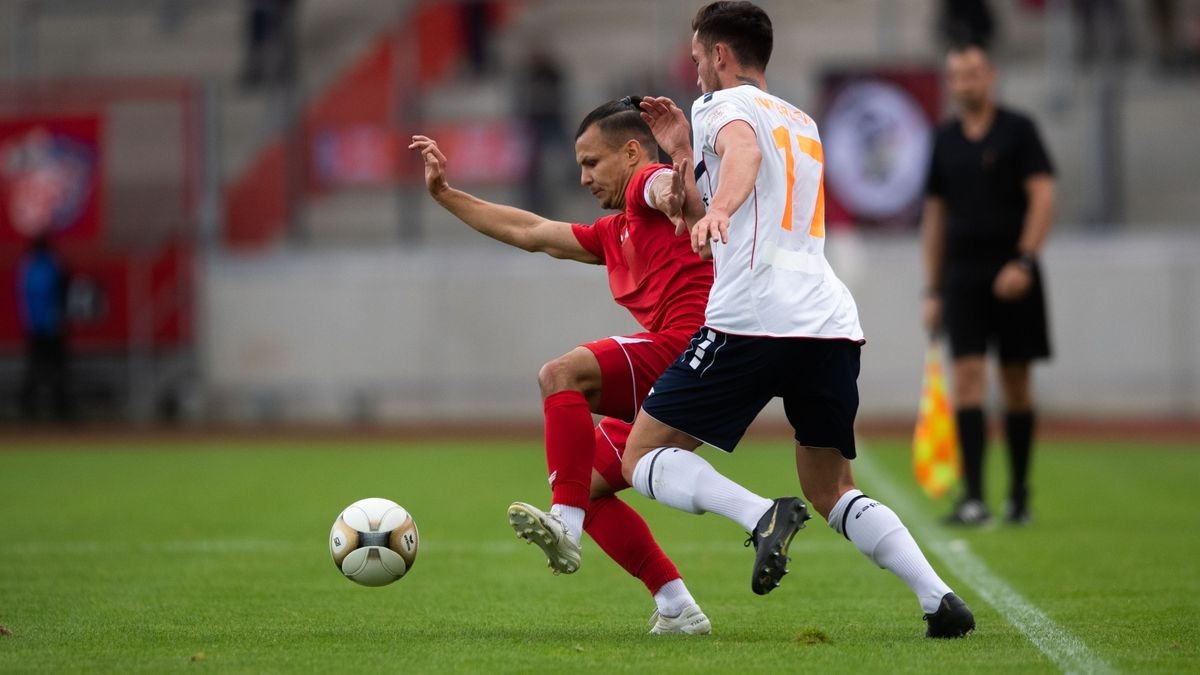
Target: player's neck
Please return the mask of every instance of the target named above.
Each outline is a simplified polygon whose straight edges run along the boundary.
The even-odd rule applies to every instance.
[[[768,92],[764,74],[748,71],[742,71],[742,72],[731,74],[726,77],[722,83],[722,88],[728,89],[743,85],[748,85],[753,86],[765,92]]]

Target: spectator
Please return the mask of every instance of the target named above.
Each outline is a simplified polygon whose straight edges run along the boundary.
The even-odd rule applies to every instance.
[[[524,205],[529,210],[545,214],[553,210],[553,193],[547,190],[547,174],[568,165],[564,158],[570,151],[570,143],[564,123],[564,109],[566,94],[565,78],[560,64],[546,48],[536,47],[528,54],[517,88],[519,114],[525,125],[530,144],[530,159],[524,183],[525,194]],[[573,167],[568,175],[574,178],[575,174]]]
[[[1073,6],[1080,33],[1080,44],[1078,57],[1083,64],[1090,64],[1101,58],[1108,60],[1118,59],[1123,60],[1128,59],[1132,50],[1125,5],[1122,0],[1073,0]]]
[[[296,12],[297,0],[244,0],[246,8],[246,41],[242,77],[243,84],[249,88],[267,84],[285,84],[291,82],[296,74],[297,58],[296,35]]]
[[[67,369],[68,355],[65,308],[67,285],[67,274],[61,261],[53,250],[47,237],[43,235],[35,239],[28,252],[22,257],[18,270],[18,302],[21,324],[26,340],[26,366],[20,390],[20,404],[23,415],[30,420],[38,419],[44,397],[43,390],[49,389],[52,416],[63,421],[70,417]]]
[[[477,77],[487,75],[492,69],[490,41],[495,9],[492,0],[462,0],[460,7],[461,19],[467,58],[471,74]]]

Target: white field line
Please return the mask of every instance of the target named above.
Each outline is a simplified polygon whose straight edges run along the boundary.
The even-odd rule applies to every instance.
[[[991,570],[982,559],[972,553],[966,541],[947,537],[944,528],[927,517],[895,482],[869,458],[869,453],[861,453],[854,463],[857,474],[883,494],[877,495],[896,511],[909,528],[918,534],[922,544],[950,570],[1027,637],[1049,660],[1065,673],[1111,673],[1115,671],[1107,662],[1093,653],[1086,645],[1025,598]]]

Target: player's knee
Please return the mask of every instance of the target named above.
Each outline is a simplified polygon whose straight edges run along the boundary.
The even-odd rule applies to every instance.
[[[1029,391],[1011,391],[1005,393],[1005,410],[1009,412],[1026,412],[1032,409],[1032,397]]]
[[[958,407],[975,407],[981,405],[985,395],[985,380],[983,370],[967,369],[956,370],[953,388],[955,402]]]
[[[1029,410],[1032,406],[1032,395],[1030,383],[1027,373],[1013,373],[1005,372],[1003,380],[1003,392],[1006,409],[1010,411],[1020,412]]]
[[[559,358],[543,364],[538,374],[538,383],[543,398],[562,391],[581,390],[578,377],[568,360]]]

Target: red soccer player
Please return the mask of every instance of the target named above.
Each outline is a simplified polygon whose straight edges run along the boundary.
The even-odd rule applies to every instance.
[[[711,625],[688,592],[675,567],[658,546],[640,515],[612,494],[627,487],[620,470],[625,435],[652,384],[686,346],[704,320],[704,309],[713,279],[712,266],[693,253],[688,237],[675,236],[686,206],[675,195],[682,194],[687,161],[673,167],[657,163],[658,147],[638,108],[640,98],[628,98],[604,104],[587,115],[578,128],[575,146],[582,182],[605,208],[619,212],[599,219],[590,226],[553,221],[517,208],[486,202],[449,186],[445,175],[447,159],[432,139],[415,135],[410,148],[423,154],[428,192],[444,208],[477,231],[523,250],[545,252],[553,257],[606,265],[614,301],[627,308],[646,332],[602,339],[576,348],[544,365],[537,376],[544,402],[546,455],[553,496],[549,513],[518,501],[509,507],[508,518],[520,537],[541,546],[554,573],[573,573],[579,568],[581,533],[586,530],[607,554],[647,585],[658,607],[652,633],[708,633]],[[687,214],[703,213],[694,189],[688,193]],[[608,417],[593,429],[592,412]]]

